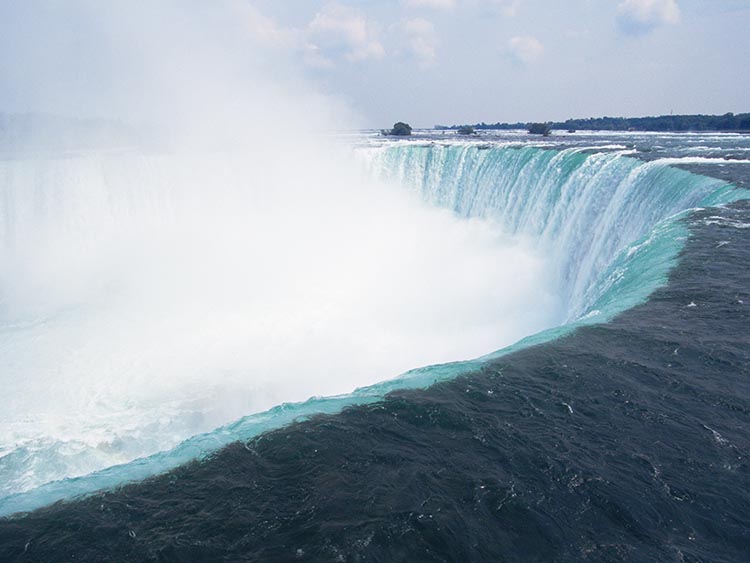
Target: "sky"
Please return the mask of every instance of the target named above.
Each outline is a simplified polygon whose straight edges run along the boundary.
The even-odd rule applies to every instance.
[[[119,15],[104,25],[87,10],[97,2],[82,0],[0,0],[0,112],[41,111],[101,115],[113,110],[81,93],[96,90],[100,99],[117,96],[129,79],[121,68],[139,66],[117,52],[129,52],[131,39],[151,63],[177,44],[170,29],[184,17],[194,17],[210,41],[225,42],[231,36],[230,55],[249,62],[254,82],[267,78],[336,99],[360,127],[387,128],[397,121],[406,121],[419,128],[439,124],[561,120],[584,117],[656,115],[674,113],[750,112],[750,0],[413,0],[217,0],[213,2],[161,0],[151,5],[171,6],[171,12],[159,11],[160,17],[144,17],[143,26],[165,39],[145,45],[139,35],[130,37],[111,21],[127,20],[136,3],[120,3]],[[110,37],[119,33],[121,40],[117,49]]]

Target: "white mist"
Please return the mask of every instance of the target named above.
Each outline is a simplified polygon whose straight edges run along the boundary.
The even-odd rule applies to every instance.
[[[341,107],[312,92],[280,60],[271,65],[251,37],[242,44],[243,21],[234,2],[212,3],[194,18],[165,1],[156,8],[82,1],[68,3],[65,16],[82,26],[55,30],[46,54],[18,44],[19,60],[37,72],[32,109],[109,115],[140,124],[141,146],[106,152],[89,147],[69,154],[27,153],[0,161],[0,379],[4,395],[0,420],[0,494],[24,491],[55,479],[82,474],[174,446],[183,439],[282,402],[348,392],[422,365],[468,358],[487,353],[560,320],[545,261],[526,241],[504,235],[500,226],[485,221],[456,219],[447,211],[431,208],[396,187],[373,184],[355,170],[351,151],[325,143],[321,130],[348,125]],[[56,21],[60,7],[38,7],[34,18],[20,23],[32,27]],[[39,85],[59,83],[64,72],[79,73],[81,82],[67,81],[51,96]]]

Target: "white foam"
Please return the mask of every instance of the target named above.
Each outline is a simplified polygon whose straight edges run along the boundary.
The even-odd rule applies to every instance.
[[[419,366],[479,356],[562,320],[544,255],[520,236],[510,237],[490,220],[464,220],[424,204],[403,190],[369,183],[343,163],[344,154],[317,151],[307,154],[277,148],[257,154],[169,155],[100,155],[1,162],[1,193],[9,204],[1,212],[0,277],[0,380],[6,401],[0,416],[0,448],[17,453],[0,459],[0,492],[26,490],[50,480],[85,473],[174,446],[185,438],[281,403],[348,392]]]

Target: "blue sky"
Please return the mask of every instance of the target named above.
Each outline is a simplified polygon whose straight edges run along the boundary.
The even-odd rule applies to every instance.
[[[231,26],[232,51],[250,59],[270,77],[293,74],[308,87],[338,98],[357,113],[361,125],[381,128],[401,119],[420,127],[443,123],[548,120],[607,115],[637,116],[671,113],[717,113],[750,111],[747,93],[750,89],[750,0],[432,0],[222,0],[211,3],[164,0],[158,17],[146,17],[143,26],[167,38],[175,19],[193,17],[205,27],[207,36],[224,42]],[[106,47],[109,36],[120,33],[124,45],[130,40],[142,47],[143,37],[130,36],[111,25],[129,11],[128,3],[119,3],[120,11],[106,24],[90,12],[102,11],[93,1],[0,0],[0,111],[65,110],[67,106],[56,103],[52,90],[98,89],[103,97],[113,88],[111,80],[99,79],[99,75],[112,75],[112,67],[135,66],[127,57],[113,58]],[[81,103],[73,112],[82,114],[98,105]],[[161,57],[159,41],[155,41],[148,57]],[[216,16],[226,10],[226,19]]]

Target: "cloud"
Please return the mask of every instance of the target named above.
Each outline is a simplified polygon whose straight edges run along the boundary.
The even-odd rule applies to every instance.
[[[378,39],[376,26],[369,21],[364,14],[352,8],[335,2],[331,2],[323,6],[306,26],[298,27],[287,27],[262,13],[257,8],[238,2],[237,16],[248,36],[258,44],[299,55],[308,66],[321,69],[329,69],[335,67],[337,62],[341,60],[356,62],[368,59],[378,59],[385,56],[385,49]]]
[[[439,10],[452,10],[456,5],[456,0],[403,0],[403,4],[408,8],[429,8]]]
[[[263,14],[251,5],[238,3],[234,5],[236,11],[234,12],[241,23],[252,38],[264,45],[275,47],[294,47],[299,41],[299,31],[292,28],[284,27],[271,18]]]
[[[426,8],[437,10],[448,11],[452,10],[458,6],[465,6],[487,10],[493,12],[500,12],[502,15],[510,17],[515,16],[523,0],[402,0],[402,4],[406,7],[411,9]]]
[[[544,52],[544,46],[539,40],[531,36],[517,36],[510,39],[508,43],[508,51],[513,58],[518,62],[525,65],[537,62],[542,56]]]
[[[680,10],[676,0],[625,0],[618,5],[618,23],[621,30],[628,34],[635,35],[644,34],[664,24],[677,24],[680,20]]]
[[[356,62],[368,59],[379,59],[385,56],[385,49],[378,39],[375,27],[367,19],[362,13],[350,7],[335,3],[331,3],[324,6],[314,17],[307,27],[308,42],[305,49],[308,54],[315,53],[315,58],[320,66],[333,65],[335,60],[342,58],[350,62]]]
[[[318,46],[312,43],[306,43],[303,48],[303,59],[306,64],[311,67],[321,69],[331,69],[335,67],[334,62],[326,56]]]
[[[430,21],[420,18],[416,18],[407,20],[393,26],[391,30],[397,38],[395,43],[399,46],[396,49],[396,54],[408,54],[414,57],[424,69],[435,65],[437,58],[437,49],[438,39],[434,26]]]

